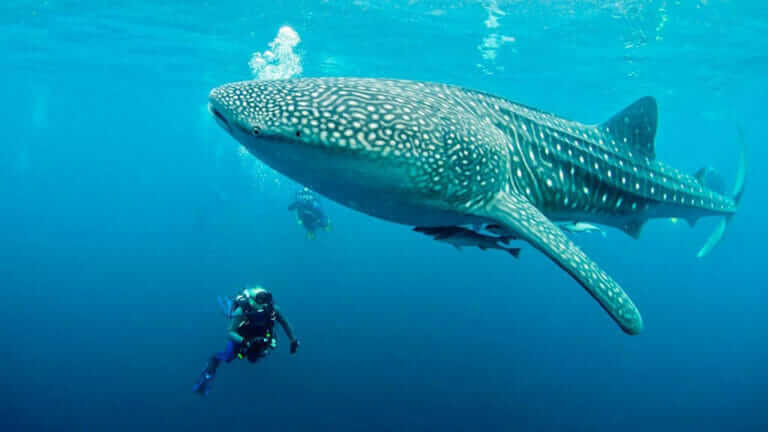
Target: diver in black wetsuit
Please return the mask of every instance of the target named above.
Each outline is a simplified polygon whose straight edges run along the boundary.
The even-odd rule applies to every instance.
[[[202,395],[207,395],[218,367],[223,360],[228,363],[237,358],[246,358],[251,362],[255,362],[264,357],[278,345],[274,328],[274,322],[279,323],[290,340],[290,353],[295,354],[300,343],[296,338],[290,325],[273,301],[271,293],[260,287],[246,289],[232,301],[227,301],[226,312],[231,321],[228,335],[229,339],[224,351],[217,353],[211,357],[207,366],[203,371],[194,387],[194,391]]]
[[[288,211],[296,211],[297,221],[306,228],[308,238],[312,239],[316,238],[316,230],[323,229],[329,232],[330,226],[329,219],[323,210],[318,199],[312,191],[308,188],[304,188],[296,192],[294,202],[288,206]]]

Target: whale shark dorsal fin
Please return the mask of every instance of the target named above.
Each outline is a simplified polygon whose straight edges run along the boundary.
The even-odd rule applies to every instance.
[[[520,238],[526,241],[541,251],[568,273],[588,291],[625,332],[632,334],[641,333],[643,326],[641,315],[629,297],[617,283],[601,269],[563,233],[560,229],[525,198],[501,191],[487,208],[484,216],[496,221],[507,231],[518,234]]]
[[[652,159],[656,158],[654,142],[657,126],[657,104],[653,97],[648,96],[638,100],[597,127],[603,132],[611,137],[619,145],[624,145]]]

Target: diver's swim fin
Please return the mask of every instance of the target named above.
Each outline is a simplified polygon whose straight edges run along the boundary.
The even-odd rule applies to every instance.
[[[216,372],[219,362],[218,358],[212,357],[209,362],[205,369],[201,372],[200,376],[197,381],[193,387],[193,391],[203,396],[207,396],[211,388],[212,382],[215,377]]]

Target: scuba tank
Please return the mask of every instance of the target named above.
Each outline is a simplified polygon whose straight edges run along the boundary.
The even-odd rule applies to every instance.
[[[242,359],[250,351],[257,350],[261,356],[266,355],[268,351],[276,347],[277,342],[273,330],[277,315],[272,299],[272,294],[263,289],[257,290],[254,295],[252,290],[246,289],[243,293],[237,296],[234,301],[232,307],[233,311],[239,307],[242,311],[245,317],[237,331],[242,337],[250,342],[246,347],[245,343],[241,348],[241,352],[237,356]],[[249,301],[253,298],[254,302]]]

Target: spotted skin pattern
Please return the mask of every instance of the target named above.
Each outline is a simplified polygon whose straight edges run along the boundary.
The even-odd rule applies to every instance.
[[[642,331],[643,322],[639,311],[617,282],[604,272],[553,223],[528,201],[501,194],[491,206],[490,215],[497,215],[500,223],[510,231],[517,233],[520,238],[527,241],[554,261],[582,285],[610,315],[624,331],[630,334],[637,334]]]
[[[211,111],[224,128],[256,155],[279,171],[348,206],[382,218],[409,225],[436,226],[482,221],[498,223],[541,250],[581,283],[626,332],[634,334],[643,329],[641,316],[624,291],[561,232],[551,220],[580,220],[616,226],[635,236],[644,222],[651,217],[680,217],[692,220],[709,215],[729,215],[736,211],[736,201],[706,188],[694,178],[655,160],[653,140],[656,129],[656,105],[652,98],[643,98],[601,125],[591,126],[571,121],[488,94],[442,84],[380,79],[336,78],[313,78],[272,81],[253,81],[228,84],[212,90],[210,97]]]
[[[226,111],[249,129],[258,128],[260,137],[282,136],[302,140],[307,144],[338,153],[354,153],[357,158],[384,160],[389,164],[405,167],[409,177],[409,185],[421,196],[464,205],[470,202],[490,200],[507,179],[509,143],[507,137],[486,119],[481,118],[460,102],[462,94],[453,87],[414,82],[340,78],[336,79],[304,79],[283,81],[234,83],[214,89],[211,97],[220,113]]]

